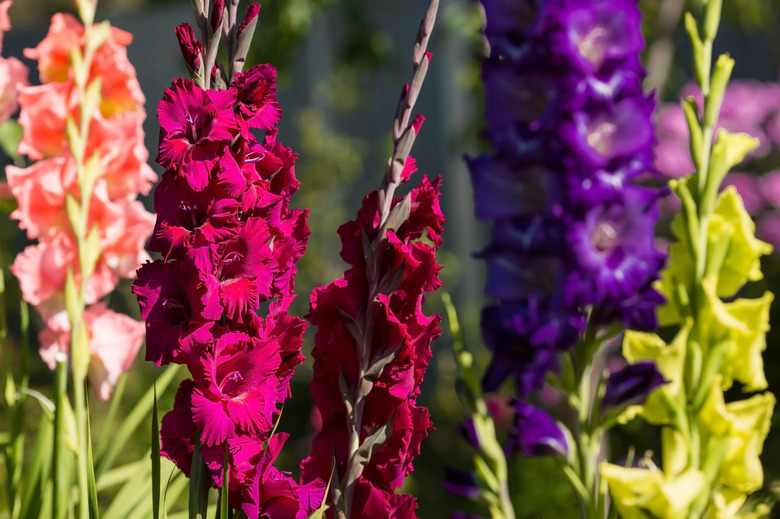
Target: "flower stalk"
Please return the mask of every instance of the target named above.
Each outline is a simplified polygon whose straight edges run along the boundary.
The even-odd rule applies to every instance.
[[[349,415],[349,459],[342,495],[334,504],[340,518],[348,519],[355,487],[366,463],[365,454],[361,453],[361,431],[363,427],[363,412],[366,401],[374,385],[374,378],[393,357],[381,357],[378,364],[372,364],[371,349],[375,326],[373,306],[381,304],[377,298],[382,292],[380,273],[384,256],[387,230],[397,230],[408,217],[409,207],[406,201],[397,206],[395,221],[388,223],[395,190],[402,181],[402,174],[423,119],[420,115],[410,124],[411,114],[424,81],[431,55],[427,51],[427,45],[435,22],[439,0],[431,0],[419,28],[413,51],[411,83],[403,87],[392,126],[393,151],[390,157],[377,195],[380,212],[379,225],[380,233],[367,247],[371,250],[367,254],[369,296],[363,320],[358,322],[361,337],[359,342],[360,348],[358,354],[360,369],[353,395],[347,404],[351,411]]]
[[[661,382],[655,368],[607,370],[602,359],[606,341],[626,329],[652,330],[656,327],[655,308],[664,300],[653,287],[665,257],[654,245],[654,225],[659,216],[656,203],[662,192],[639,182],[641,176],[655,171],[652,162],[654,98],[644,93],[641,84],[645,72],[637,58],[644,44],[640,29],[641,13],[633,0],[513,2],[482,0],[486,22],[485,35],[491,51],[481,66],[486,92],[487,137],[494,151],[468,160],[475,192],[477,218],[492,222],[492,240],[482,254],[489,266],[486,293],[497,301],[482,311],[482,335],[494,357],[483,379],[484,391],[497,391],[507,377],[514,380],[519,398],[514,404],[516,419],[507,450],[520,450],[526,455],[556,456],[581,503],[584,518],[603,518],[607,505],[598,473],[599,461],[605,457],[605,434],[631,405],[639,403]],[[557,420],[529,403],[546,383],[568,402],[574,418]]]
[[[421,307],[425,293],[440,287],[435,253],[442,241],[443,219],[438,202],[440,179],[423,178],[405,197],[394,196],[396,187],[408,181],[417,166],[409,154],[424,117],[411,117],[430,59],[427,47],[439,2],[432,0],[422,21],[413,52],[412,82],[404,87],[393,120],[393,150],[382,178],[380,189],[365,197],[356,219],[341,226],[342,256],[351,266],[340,279],[313,291],[308,319],[318,327],[313,354],[315,361],[311,391],[324,425],[314,440],[312,453],[302,464],[302,482],[331,481],[329,501],[339,519],[390,514],[394,517],[413,517],[416,503],[413,497],[394,492],[402,485],[430,425],[428,410],[415,404],[419,386],[431,355],[430,342],[440,334],[438,316],[424,316]]]
[[[683,204],[671,227],[677,241],[670,246],[670,260],[659,284],[668,302],[659,309],[660,325],[677,327],[677,334],[668,345],[655,334],[627,333],[622,350],[630,363],[653,359],[670,383],[650,397],[639,412],[647,422],[662,426],[662,471],[648,460],[640,460],[641,469],[601,465],[618,513],[638,508],[650,514],[691,519],[740,511],[734,517],[759,517],[767,511],[764,504],[748,504],[748,495],[762,486],[763,472],[758,456],[769,428],[775,398],[770,392],[758,393],[747,399],[726,402],[723,393],[737,381],[745,392],[764,391],[767,386],[761,355],[764,348],[772,293],[768,292],[756,300],[737,297],[744,284],[761,278],[759,257],[772,249],[754,237],[754,226],[734,188],[719,191],[725,176],[758,142],[750,137],[721,130],[713,135],[726,86],[734,63],[727,55],[720,56],[712,67],[712,46],[720,17],[721,2],[713,0],[705,4],[700,28],[689,12],[684,22],[693,46],[695,75],[702,92],[703,107],[690,97],[682,102],[690,134],[690,150],[696,173],[669,183]],[[640,477],[645,490],[628,497],[628,479],[637,484]],[[672,494],[666,489],[685,485],[684,494]]]
[[[512,519],[516,517],[509,490],[507,461],[503,450],[496,436],[495,425],[483,395],[479,379],[473,365],[474,361],[473,355],[466,346],[457,313],[449,295],[446,291],[441,297],[447,314],[453,350],[453,356],[458,367],[459,378],[462,383],[459,388],[460,399],[470,416],[464,424],[465,438],[475,450],[473,461],[475,468],[475,474],[480,499],[487,505],[491,519]]]

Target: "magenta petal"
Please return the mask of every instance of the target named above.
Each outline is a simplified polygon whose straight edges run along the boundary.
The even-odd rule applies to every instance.
[[[227,410],[232,421],[240,427],[244,431],[258,434],[270,431],[273,427],[274,423],[272,417],[264,413],[264,409],[266,405],[266,397],[260,392],[249,392],[227,401]]]
[[[248,311],[258,306],[258,292],[256,283],[246,278],[236,278],[226,281],[220,285],[220,300],[225,309],[226,316],[230,319],[235,319],[241,322],[241,316]]]
[[[192,395],[192,412],[194,422],[200,426],[203,430],[201,437],[202,442],[207,445],[215,445],[224,442],[234,434],[235,430],[235,426],[225,411],[224,404],[220,401],[214,401],[204,396],[203,391],[199,388],[195,388]]]

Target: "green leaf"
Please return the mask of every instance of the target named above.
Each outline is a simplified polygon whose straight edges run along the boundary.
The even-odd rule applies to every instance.
[[[102,88],[102,79],[100,76],[96,76],[88,85],[86,89],[84,98],[81,99],[82,109],[82,113],[90,117],[92,117],[102,100],[101,90]]]
[[[151,431],[151,436],[150,440],[151,448],[152,495],[153,519],[160,519],[161,474],[160,445],[156,383],[157,378],[155,369],[153,384],[153,401]]]
[[[77,163],[83,163],[83,154],[82,137],[79,129],[75,121],[72,116],[68,115],[66,118],[66,126],[65,126],[67,142],[72,155]]]
[[[226,447],[223,472],[222,485],[219,494],[219,502],[218,519],[229,519],[229,475],[229,453]]]
[[[99,483],[102,474],[106,472],[113,466],[113,462],[116,457],[125,447],[130,438],[138,428],[147,418],[150,414],[154,403],[154,388],[149,388],[133,409],[127,416],[113,436],[113,440],[110,445],[105,454],[98,462],[97,474]],[[157,380],[156,386],[160,394],[163,394],[176,376],[179,369],[180,365],[171,364],[164,370],[162,374]]]
[[[84,58],[79,47],[80,46],[73,46],[69,53],[69,58],[74,76],[74,81],[77,86],[85,87],[88,77],[89,71],[85,65]]]
[[[239,36],[232,66],[233,74],[241,72],[248,51],[257,25],[257,16],[254,19],[250,21]],[[234,78],[228,78],[229,81]]]
[[[71,192],[66,193],[65,207],[68,220],[75,235],[79,237],[82,233],[83,225],[81,211],[81,205]]]
[[[200,455],[201,440],[198,434],[193,452],[189,488],[189,513],[190,519],[206,519],[208,506],[209,482],[210,478],[208,474],[208,470]]]
[[[43,490],[50,482],[49,476],[52,465],[52,458],[54,435],[54,416],[49,413],[43,413],[38,422],[38,428],[32,452],[24,473],[25,481],[23,488],[21,511],[19,517],[40,517],[41,501]]]
[[[333,476],[335,469],[335,464],[332,468],[330,477],[327,484],[320,507],[307,517],[307,519],[324,519],[325,513],[329,507],[327,503],[327,497],[329,494],[330,488],[333,481]]]
[[[89,368],[91,354],[89,350],[89,338],[86,324],[82,316],[79,316],[78,320],[72,323],[71,338],[71,367],[74,377],[81,380],[86,379]]]
[[[56,353],[55,388],[54,387],[55,398],[54,437],[53,459],[54,473],[53,483],[54,487],[53,519],[61,519],[67,515],[68,504],[70,493],[70,480],[69,461],[70,455],[66,449],[68,433],[67,428],[68,415],[67,396],[67,356],[63,353]]]
[[[719,215],[715,214],[708,219],[707,252],[704,276],[717,276],[723,267],[734,231],[734,226],[728,221]]]
[[[389,230],[396,232],[409,218],[411,209],[411,200],[408,194],[404,198],[401,203],[396,205],[392,210],[380,230],[380,236],[384,235]]]
[[[82,275],[84,279],[89,279],[93,274],[102,252],[100,241],[100,230],[97,225],[93,225],[88,234],[84,243],[84,248],[81,252],[84,256],[82,270],[83,270]]]
[[[142,517],[146,518],[150,517],[152,507],[149,498],[152,484],[149,470],[148,457],[151,452],[147,450],[143,458],[143,462],[136,465],[137,469],[133,475],[126,480],[124,484],[115,494],[104,514],[105,518],[124,518],[128,519],[139,511],[143,512]]]
[[[85,399],[86,411],[86,453],[87,489],[89,502],[88,507],[88,513],[89,519],[99,519],[99,508],[97,496],[96,480],[94,470],[94,464],[92,444],[91,425],[88,417],[90,416],[89,409],[89,398]],[[83,388],[86,392],[86,388]]]
[[[103,171],[99,152],[95,150],[86,162],[84,166],[83,192],[87,193],[91,195],[94,191],[94,187],[99,179],[103,174]],[[82,200],[86,199],[83,195]]]
[[[96,52],[106,41],[110,35],[111,26],[110,22],[106,20],[98,24],[93,25],[90,32],[90,36],[86,44],[86,50],[92,52]]]
[[[15,119],[9,119],[0,125],[0,147],[7,156],[13,159],[18,158],[17,148],[23,137],[23,128]]]
[[[681,103],[688,127],[690,136],[689,143],[691,154],[695,167],[699,169],[702,162],[702,154],[703,132],[698,117],[698,106],[696,100],[692,96],[682,100]]]
[[[702,30],[705,41],[714,41],[717,33],[721,15],[722,7],[722,0],[707,0],[705,3],[703,25]]]
[[[713,72],[709,95],[705,104],[705,110],[703,118],[704,127],[711,128],[715,126],[722,102],[735,62],[726,54],[721,54],[718,59]],[[722,0],[709,0],[712,2],[719,2]]]
[[[690,12],[686,12],[684,22],[685,28],[689,36],[692,46],[695,76],[698,84],[702,85],[709,81],[708,73],[707,69],[709,64],[707,63],[703,44],[698,31],[696,21]]]

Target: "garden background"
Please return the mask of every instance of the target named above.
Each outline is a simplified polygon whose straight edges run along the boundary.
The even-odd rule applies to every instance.
[[[247,63],[269,62],[279,69],[278,98],[285,113],[280,126],[280,138],[297,153],[296,174],[302,183],[293,205],[310,208],[311,237],[306,255],[299,261],[298,298],[290,313],[304,316],[311,290],[340,276],[345,266],[339,258],[338,225],[352,218],[362,197],[379,183],[391,147],[390,130],[397,97],[408,73],[411,44],[426,3],[419,0],[266,0]],[[486,241],[486,230],[474,218],[471,182],[462,156],[480,151],[481,99],[478,58],[485,49],[478,32],[482,22],[475,2],[443,0],[431,44],[434,57],[417,109],[427,117],[414,151],[420,171],[430,176],[443,175],[442,208],[447,219],[444,247],[439,253],[445,290],[451,293],[464,324],[467,340],[483,368],[489,359],[479,337],[479,312],[484,303],[484,264],[472,257]],[[435,428],[424,442],[413,473],[407,478],[405,492],[417,495],[420,518],[448,517],[451,510],[469,510],[470,502],[447,493],[442,487],[446,467],[469,468],[471,453],[455,431],[463,414],[455,389],[456,369],[444,323],[445,334],[433,344],[434,357],[426,377],[419,402],[430,409]],[[135,35],[128,52],[147,100],[146,142],[153,159],[157,143],[156,103],[173,78],[186,76],[173,28],[183,21],[192,22],[192,7],[186,0],[100,0],[97,17]],[[729,51],[736,61],[733,78],[777,82],[780,76],[780,1],[741,0],[725,3],[724,17],[714,53]],[[650,66],[649,86],[658,86],[662,102],[673,102],[690,78],[689,48],[680,20],[683,9],[697,9],[679,0],[642,0],[648,51],[670,60],[670,66]],[[516,454],[510,461],[515,507],[519,517],[569,517],[576,501],[552,459],[524,459]],[[279,428],[292,434],[276,465],[298,477],[298,462],[308,454],[313,433],[310,392],[311,358],[297,369]],[[13,28],[4,38],[5,56],[21,56],[23,48],[36,46],[46,33],[50,16],[58,11],[73,11],[68,1],[17,0],[10,11]],[[776,479],[780,499],[780,418],[776,414],[763,453],[767,493]],[[139,358],[125,377],[125,411],[152,384],[153,366]],[[1,262],[7,266],[28,241],[15,222],[3,217],[0,221]],[[18,337],[11,337],[15,355],[29,355],[32,386],[48,395],[52,376],[38,356],[34,333],[29,351],[21,351]],[[766,370],[771,392],[780,393],[780,329],[779,325],[767,335]],[[612,438],[616,452],[629,445],[650,446],[658,444],[638,419]],[[780,252],[763,258],[764,282],[749,288],[757,294],[780,285]],[[780,148],[776,148],[740,169],[754,178],[780,168]],[[109,306],[138,318],[138,307],[125,280]],[[137,432],[134,445],[122,454],[127,462],[140,458],[148,447],[147,429]],[[495,399],[498,425],[504,435],[512,415],[499,396]],[[432,295],[426,313],[444,314],[439,294]],[[18,300],[18,284],[10,276],[8,301]],[[171,408],[173,391],[161,397],[161,413]],[[18,325],[18,308],[10,307],[11,334]],[[93,400],[92,418],[100,420],[103,404]],[[304,354],[310,354],[314,330],[308,331]],[[770,322],[780,323],[780,308],[774,305]],[[95,440],[108,433],[95,423]],[[779,210],[770,206],[756,210],[773,214]],[[31,67],[31,83],[36,84],[35,69]],[[780,114],[779,86],[776,106]],[[151,195],[144,202],[151,209]]]

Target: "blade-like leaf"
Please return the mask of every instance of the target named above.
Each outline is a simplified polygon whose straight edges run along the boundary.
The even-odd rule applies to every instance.
[[[127,442],[132,435],[150,414],[154,401],[154,388],[149,388],[130,413],[113,436],[112,441],[103,457],[98,461],[98,467],[96,472],[98,481],[100,480],[100,476],[113,466],[113,462],[117,455],[124,449]],[[174,379],[180,366],[173,364],[167,367],[157,381],[157,388],[162,395]]]
[[[153,519],[159,519],[160,515],[161,476],[160,447],[156,382],[156,369],[153,384],[153,393],[154,397],[153,402],[151,436],[150,440],[151,444],[151,458],[152,480],[152,495]]]

